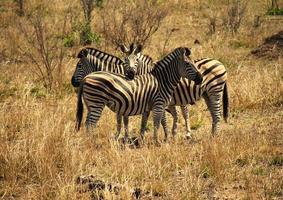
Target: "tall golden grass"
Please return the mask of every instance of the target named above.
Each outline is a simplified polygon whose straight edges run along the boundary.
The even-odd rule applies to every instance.
[[[105,109],[94,134],[87,134],[84,129],[76,134],[75,129],[76,95],[70,84],[70,78],[78,60],[66,57],[63,62],[65,71],[64,85],[59,93],[47,93],[37,79],[32,78],[30,68],[31,63],[25,60],[21,62],[10,61],[7,57],[1,61],[0,68],[0,199],[87,199],[94,198],[91,191],[80,193],[75,179],[82,175],[92,175],[106,183],[119,184],[121,189],[118,195],[107,190],[103,191],[105,199],[132,199],[132,190],[139,187],[142,191],[142,199],[283,199],[283,193],[283,83],[282,57],[276,60],[259,59],[249,56],[249,52],[265,37],[280,30],[273,22],[266,21],[258,30],[251,31],[249,20],[255,11],[251,6],[260,5],[257,12],[263,12],[266,5],[259,0],[249,4],[246,20],[239,34],[233,37],[225,32],[220,31],[214,36],[206,36],[207,24],[203,14],[205,8],[200,8],[201,3],[212,3],[208,1],[186,2],[174,1],[174,9],[152,40],[151,45],[144,51],[151,54],[155,59],[159,59],[160,41],[165,41],[164,34],[168,28],[178,28],[169,42],[168,50],[181,45],[192,46],[193,58],[212,57],[223,62],[227,68],[230,104],[230,116],[228,124],[221,121],[219,136],[211,139],[211,118],[203,102],[199,102],[194,106],[190,106],[192,126],[196,128],[193,141],[185,141],[182,136],[185,130],[183,119],[179,120],[178,137],[158,147],[151,145],[152,133],[151,121],[145,141],[141,148],[133,149],[128,146],[123,147],[112,140],[116,127],[115,114]],[[130,117],[131,134],[139,135],[140,117]],[[1,28],[1,36],[9,33],[13,30],[11,25],[8,30]],[[7,49],[9,41],[0,40],[0,46]],[[202,45],[193,45],[194,39],[199,39]],[[159,135],[160,140],[164,137],[160,128]]]

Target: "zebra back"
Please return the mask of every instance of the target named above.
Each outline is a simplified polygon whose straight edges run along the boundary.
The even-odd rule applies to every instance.
[[[87,51],[87,57],[92,64],[94,70],[92,71],[106,71],[114,73],[124,74],[124,72],[123,61],[119,58],[115,56],[91,47],[88,47],[84,49]]]
[[[134,59],[134,67],[135,71],[131,71],[132,67],[128,63],[117,57],[104,52],[94,48],[86,47],[79,52],[78,57],[80,59],[77,64],[76,69],[72,77],[72,84],[74,87],[78,87],[83,78],[87,75],[93,72],[100,71],[107,71],[112,73],[116,73],[126,75],[131,80],[135,74],[140,75],[148,73],[152,70],[153,65],[153,61],[151,57],[138,53],[132,52],[129,54],[127,54],[125,59],[126,61],[128,57],[132,62]],[[138,63],[135,63],[137,59]]]
[[[207,93],[208,95],[223,91],[224,84],[226,83],[227,77],[227,73],[225,68],[223,64],[219,61],[214,59],[208,58],[203,58],[194,61],[196,66],[203,77],[202,85],[197,85],[193,82],[187,79],[182,78],[180,82],[177,86],[174,92],[170,105],[182,105],[193,104],[201,98],[204,93]]]
[[[209,93],[221,90],[221,92],[223,88],[223,84],[226,82],[227,78],[227,72],[225,67],[220,61],[210,58],[205,58],[195,62],[195,63],[200,72],[203,76],[203,82],[201,86],[201,87],[206,89],[204,90],[208,93]]]

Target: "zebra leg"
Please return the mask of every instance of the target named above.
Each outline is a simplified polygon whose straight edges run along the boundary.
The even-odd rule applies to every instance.
[[[166,116],[166,112],[164,112],[162,118],[161,119],[161,123],[163,127],[165,137],[164,140],[166,142],[168,138],[168,129]]]
[[[188,109],[186,105],[179,106],[181,107],[182,114],[185,121],[186,131],[186,136],[185,134],[186,139],[190,139],[192,138],[191,134],[190,123],[189,117],[189,113]]]
[[[173,137],[175,137],[177,133],[177,128],[178,114],[176,108],[176,106],[168,106],[168,110],[172,116],[173,118],[172,133]]]
[[[156,144],[158,144],[158,137],[157,135],[161,120],[164,114],[164,110],[165,111],[163,106],[159,105],[158,105],[153,108],[153,116],[154,128],[154,132],[153,139]]]
[[[148,117],[150,113],[151,112],[145,112],[142,114],[141,129],[140,133],[142,140],[144,138],[144,134],[145,132],[148,119]]]
[[[129,131],[128,127],[129,117],[128,116],[124,116],[123,119],[124,122],[125,136],[124,135],[125,141],[128,139],[129,132],[128,129]]]
[[[86,122],[85,123],[87,131],[88,133],[89,131],[90,126],[91,128],[90,119],[91,113],[89,110],[86,117]]]
[[[91,128],[95,128],[98,121],[105,106],[105,104],[103,103],[95,103],[95,106],[93,106],[89,107],[89,108],[86,120],[86,127],[88,132],[89,132]]]
[[[219,127],[220,117],[220,103],[221,93],[218,93],[209,95],[207,94],[203,95],[204,98],[210,112],[212,119],[212,136],[215,136]]]
[[[121,130],[122,116],[118,114],[116,116],[117,126],[116,127],[117,131],[115,135],[115,140],[117,140],[121,132]]]

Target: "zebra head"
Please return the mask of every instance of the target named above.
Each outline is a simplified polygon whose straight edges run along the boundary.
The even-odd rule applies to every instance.
[[[75,72],[74,72],[72,77],[71,82],[74,88],[75,87],[79,87],[80,83],[85,76],[94,71],[91,66],[89,60],[87,59],[88,53],[87,49],[82,49],[79,53],[77,57],[80,59],[77,64],[76,67]]]
[[[129,79],[133,79],[136,74],[137,74],[138,68],[140,65],[140,59],[139,61],[140,52],[142,51],[142,47],[141,45],[137,45],[137,47],[134,47],[134,45],[132,42],[129,49],[124,45],[121,45],[120,48],[122,52],[126,54],[126,56],[124,60],[124,64],[125,74]]]
[[[179,72],[181,76],[181,77],[190,79],[190,80],[194,81],[197,85],[201,84],[202,80],[203,80],[202,75],[197,69],[194,64],[194,62],[190,59],[189,55],[190,57],[191,52],[189,48],[183,47],[185,48],[180,48],[184,50],[184,52],[182,56],[184,60],[184,67],[179,67]]]

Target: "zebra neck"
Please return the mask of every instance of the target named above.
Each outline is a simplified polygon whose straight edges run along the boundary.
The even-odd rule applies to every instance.
[[[153,69],[153,62],[152,58],[146,55],[144,55],[140,54],[138,57],[139,61],[138,70],[137,74],[140,75],[148,73],[152,71]]]
[[[173,94],[174,90],[179,82],[180,82],[181,77],[178,71],[176,66],[172,66],[177,63],[172,63],[168,64],[168,62],[166,65],[161,67],[157,66],[153,69],[152,74],[157,78],[159,85],[159,91],[162,97],[169,103]]]

